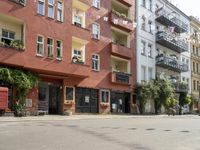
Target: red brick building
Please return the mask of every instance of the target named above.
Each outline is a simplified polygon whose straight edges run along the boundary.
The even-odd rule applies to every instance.
[[[134,21],[135,15],[135,0],[0,0],[0,36],[1,40],[0,53],[0,62],[1,66],[27,70],[31,71],[39,75],[39,83],[37,88],[31,90],[27,97],[31,114],[35,114],[38,110],[45,111],[49,114],[62,114],[66,111],[71,111],[74,113],[107,113],[111,112],[120,113],[128,113],[132,112],[133,94],[133,90],[136,80],[136,61]],[[14,40],[22,41],[24,45],[24,50],[20,50],[11,47],[5,46],[5,42],[8,46]],[[10,87],[10,101],[13,100],[13,91]]]

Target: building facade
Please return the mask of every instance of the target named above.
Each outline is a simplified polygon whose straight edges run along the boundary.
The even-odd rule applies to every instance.
[[[74,113],[129,113],[134,111],[132,106],[134,86],[136,82],[136,64],[135,35],[133,23],[135,16],[135,2],[131,0],[40,0],[2,0],[0,3],[0,31],[1,35],[0,58],[0,66],[30,71],[39,75],[39,83],[37,87],[31,90],[27,96],[27,100],[31,103],[28,109],[33,116],[39,111],[43,111],[49,114],[62,114],[67,111]],[[10,45],[11,41],[21,41],[24,45],[23,51],[4,45]],[[14,90],[10,87],[10,100],[13,105],[14,102]]]
[[[167,78],[171,80],[176,92],[177,99],[179,99],[179,93],[185,91],[191,94],[191,77],[190,60],[191,56],[190,51],[190,44],[187,39],[190,35],[190,20],[188,16],[167,0],[138,0],[136,5],[137,15],[137,47],[137,82],[141,83],[143,81],[147,82],[162,74]],[[146,105],[145,112],[154,112],[154,104],[150,99]],[[185,86],[182,86],[184,82]]]
[[[199,109],[199,93],[200,73],[199,66],[200,68],[200,47],[199,43],[200,31],[200,22],[196,18],[191,16],[190,18],[191,20],[190,26],[191,26],[191,59],[191,66],[192,70],[191,77],[191,86],[192,94],[191,92],[193,99],[193,110],[195,111]]]
[[[137,81],[138,83],[147,82],[153,79],[155,79],[156,68],[155,64],[156,50],[155,52],[156,47],[155,38],[155,31],[153,28],[155,25],[155,1],[153,0],[138,0],[136,6],[137,26],[137,37],[136,41],[137,57]],[[148,113],[154,112],[154,106],[153,101],[149,100],[148,100],[145,108],[145,112]]]

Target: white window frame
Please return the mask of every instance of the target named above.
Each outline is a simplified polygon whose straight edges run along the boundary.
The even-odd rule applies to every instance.
[[[74,56],[75,57],[79,59],[79,58],[82,59],[78,61],[77,59],[77,64],[78,62],[81,63],[85,63],[84,56],[85,56],[84,52],[85,54],[85,50],[81,49],[72,48],[74,49],[71,51],[73,51],[72,54],[72,61]],[[77,51],[81,52],[81,55],[77,54],[75,54],[75,51]],[[75,61],[74,63],[76,63]]]
[[[37,12],[39,15],[45,15],[45,0],[38,0],[37,7]],[[39,2],[41,4],[42,2],[43,6],[43,10],[42,14],[39,12]]]
[[[93,23],[92,26],[92,38],[96,39],[100,39],[100,24],[96,23]],[[96,30],[95,27],[94,26],[96,26]]]
[[[53,19],[54,17],[54,8],[55,0],[53,0],[53,3],[49,3],[49,0],[48,1],[48,17]],[[50,7],[51,7],[53,11],[52,12],[52,16],[50,16],[49,11]]]
[[[100,55],[96,54],[92,54],[92,70],[96,71],[100,71]],[[96,62],[97,64],[97,68],[93,68],[93,62]],[[93,57],[94,55],[95,57],[96,58]],[[96,65],[95,64],[95,66],[96,66]]]
[[[100,89],[100,103],[110,103],[110,90],[106,90],[102,89],[101,91]],[[107,93],[108,91],[108,101],[106,102],[103,101],[102,92],[106,92]]]
[[[11,40],[11,41],[15,39],[15,33],[15,32],[4,29],[2,29],[2,38],[9,40]],[[8,34],[7,38],[6,36],[3,36],[3,32],[7,32],[7,36]],[[11,33],[14,34],[14,37],[12,39],[10,36]]]
[[[148,57],[152,58],[153,57],[152,54],[152,44],[149,44],[148,42]]]
[[[62,53],[63,49],[63,42],[60,40],[56,40],[56,59],[58,60],[62,60],[62,59],[63,54],[62,56],[63,51]],[[60,48],[60,57],[58,57],[58,51]],[[61,42],[60,43],[61,46],[59,48],[57,42]]]
[[[64,13],[63,13],[64,12],[64,3],[62,1],[57,1],[57,19],[58,21],[63,22],[63,18],[65,17],[63,15]],[[62,5],[62,7],[59,7],[59,2]],[[60,12],[62,12],[60,13]],[[59,15],[59,14],[61,14]],[[60,16],[61,15],[61,16]]]
[[[99,9],[100,7],[100,2],[101,4],[100,0],[93,0],[92,2],[92,6]]]
[[[146,53],[146,42],[142,40],[141,41],[141,46],[142,44],[141,49],[141,55],[144,55],[145,57]],[[142,48],[142,46],[143,46],[143,47]]]
[[[50,37],[47,38],[47,56],[48,58],[53,58],[53,53],[54,53],[54,39]],[[51,39],[52,40],[52,45],[51,44],[48,44],[48,39]],[[51,54],[49,55],[49,50],[51,50]],[[49,48],[51,48],[49,49]]]
[[[44,52],[44,36],[39,34],[37,36],[37,53],[36,51],[37,55],[38,56],[43,56]],[[42,54],[38,53],[38,44],[42,44],[42,53],[40,53]],[[38,41],[38,37],[42,37],[42,42],[40,42]]]

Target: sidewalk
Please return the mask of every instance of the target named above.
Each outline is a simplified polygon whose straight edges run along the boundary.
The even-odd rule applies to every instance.
[[[0,122],[18,122],[23,121],[21,122],[28,121],[58,121],[71,120],[75,120],[92,119],[112,119],[129,118],[137,119],[142,118],[140,119],[149,118],[163,118],[182,119],[186,118],[187,119],[200,119],[200,116],[196,115],[178,115],[174,116],[160,115],[86,115],[82,114],[80,115],[65,116],[57,115],[51,115],[37,116],[19,117],[0,117]]]

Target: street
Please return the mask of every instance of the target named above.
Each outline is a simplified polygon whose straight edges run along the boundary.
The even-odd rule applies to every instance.
[[[0,117],[0,150],[200,150],[200,116],[150,116],[126,117],[122,116],[120,117],[104,118],[74,119],[64,119],[54,120],[50,119],[40,120],[25,120],[21,119],[12,121],[3,121]]]

